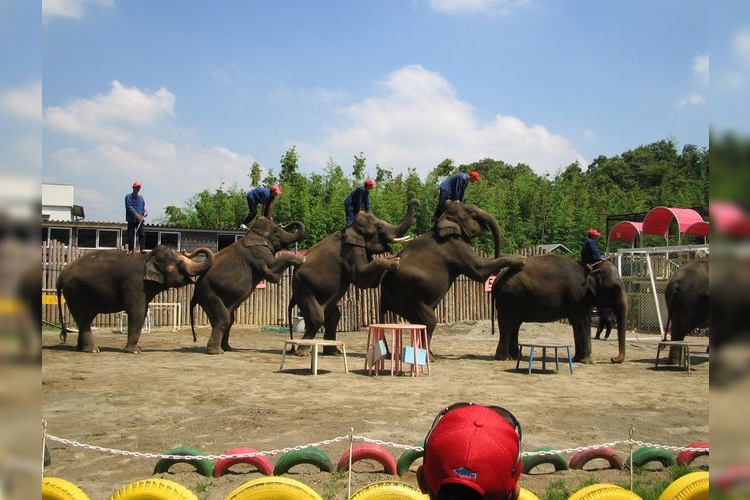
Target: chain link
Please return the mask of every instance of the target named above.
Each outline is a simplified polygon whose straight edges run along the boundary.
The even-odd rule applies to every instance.
[[[423,451],[423,447],[407,445],[356,435],[347,435],[308,444],[265,451],[228,455],[176,455],[120,450],[82,443],[73,440],[62,438],[47,434],[46,438],[61,444],[109,454],[142,458],[170,459],[185,460],[186,456],[196,460],[217,460],[233,458],[247,458],[261,456],[269,456],[301,450],[312,447],[328,446],[342,441],[355,440],[399,449]],[[619,445],[635,445],[646,447],[660,448],[675,452],[688,451],[692,452],[708,450],[708,447],[685,447],[662,445],[629,439],[595,445],[561,449],[523,452],[522,457],[537,456],[543,456],[561,454],[575,454],[589,449],[606,448],[613,448]]]

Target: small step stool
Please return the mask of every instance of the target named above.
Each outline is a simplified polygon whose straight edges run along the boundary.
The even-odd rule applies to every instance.
[[[519,343],[518,345],[519,351],[516,365],[516,369],[519,369],[522,356],[522,351],[525,346],[529,348],[528,370],[527,374],[531,374],[533,361],[534,361],[535,349],[540,347],[542,350],[542,371],[546,370],[546,355],[547,349],[553,349],[554,353],[556,370],[559,370],[559,349],[565,349],[566,351],[570,373],[573,373],[572,357],[570,351],[570,345],[556,344],[545,344]]]
[[[318,347],[335,346],[341,349],[343,356],[344,371],[348,374],[348,366],[344,341],[307,339],[300,339],[296,340],[288,339],[290,340],[285,340],[279,370],[280,372],[283,368],[286,353],[289,346],[311,346],[311,351],[310,355],[311,361],[311,370],[313,375],[317,375],[318,365]]]

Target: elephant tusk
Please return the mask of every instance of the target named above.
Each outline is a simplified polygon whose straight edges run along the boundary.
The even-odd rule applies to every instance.
[[[393,242],[397,242],[401,243],[409,241],[414,238],[412,237],[414,236],[405,236],[401,237],[395,238],[394,237]]]

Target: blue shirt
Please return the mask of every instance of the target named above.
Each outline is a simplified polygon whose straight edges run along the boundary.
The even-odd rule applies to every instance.
[[[448,192],[448,199],[453,200],[463,201],[465,192],[469,182],[469,175],[465,173],[460,173],[450,177],[442,182],[440,185],[440,190]]]
[[[592,264],[603,259],[599,252],[596,242],[593,237],[588,237],[584,242],[581,251],[581,259],[582,263],[587,264]]]
[[[266,204],[272,201],[275,197],[272,191],[268,188],[258,187],[248,192],[247,195],[248,200],[252,200],[256,204],[261,203]]]
[[[369,191],[364,186],[360,186],[352,191],[345,200],[345,206],[350,207],[355,213],[363,209],[368,212],[370,211]]]
[[[126,219],[127,222],[138,222],[138,215],[145,215],[145,199],[138,194],[129,193],[125,197]]]

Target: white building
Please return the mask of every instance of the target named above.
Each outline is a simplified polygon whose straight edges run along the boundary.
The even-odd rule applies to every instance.
[[[42,219],[46,221],[70,221],[83,219],[85,216],[83,207],[79,205],[74,204],[75,189],[73,185],[63,184],[42,184],[42,207],[41,209]]]

